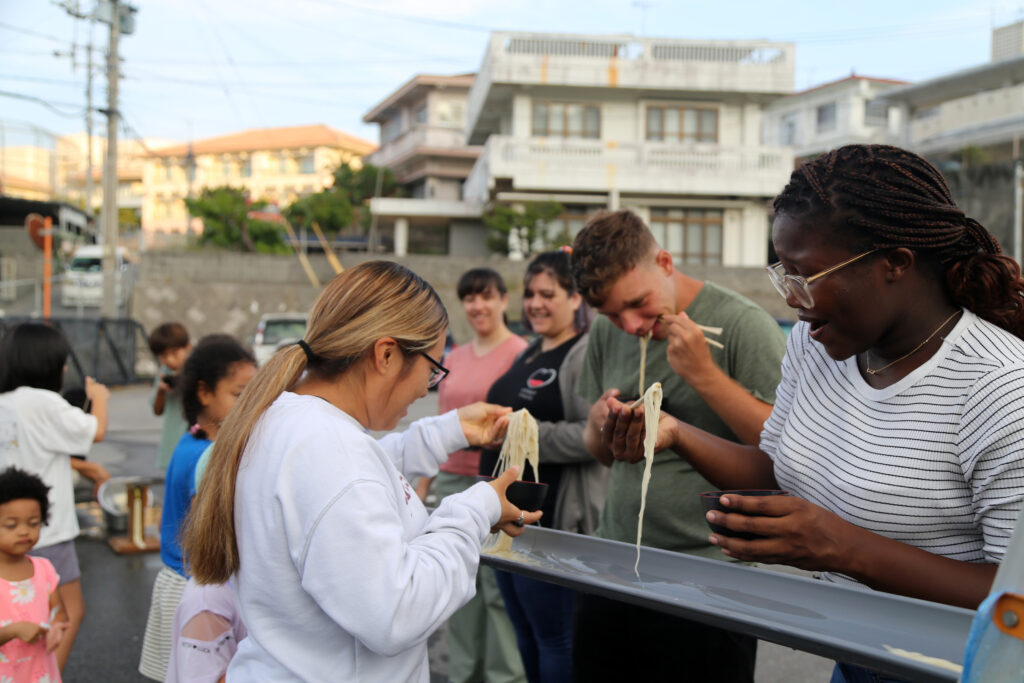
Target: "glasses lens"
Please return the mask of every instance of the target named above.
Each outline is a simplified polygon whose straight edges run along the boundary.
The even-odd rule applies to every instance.
[[[790,289],[801,306],[808,309],[813,308],[814,302],[813,297],[809,289],[808,283],[802,279],[790,278],[788,281],[790,285]]]
[[[432,388],[438,385],[443,375],[441,371],[435,368],[432,371],[428,381],[428,387]]]
[[[789,292],[789,286],[785,278],[784,274],[781,274],[778,269],[781,267],[781,264],[775,264],[766,268],[773,286],[783,298],[788,298]]]

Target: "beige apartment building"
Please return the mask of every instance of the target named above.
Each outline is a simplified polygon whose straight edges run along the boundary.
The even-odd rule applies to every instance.
[[[143,174],[142,226],[146,233],[185,233],[188,219],[184,198],[197,196],[205,188],[228,186],[244,188],[253,200],[264,200],[283,208],[299,197],[317,192],[333,184],[332,172],[339,164],[357,161],[377,148],[373,143],[321,124],[315,125],[250,130],[159,149],[145,159]],[[201,221],[194,219],[191,228],[201,231]]]

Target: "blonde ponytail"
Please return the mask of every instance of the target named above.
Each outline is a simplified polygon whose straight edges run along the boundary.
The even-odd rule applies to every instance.
[[[305,372],[329,379],[345,374],[381,337],[393,337],[405,353],[427,350],[441,338],[448,323],[447,313],[435,291],[416,274],[395,262],[375,261],[361,264],[338,275],[324,288],[312,308],[305,338],[309,354],[297,344],[281,349],[260,369],[239,398],[220,430],[207,468],[185,525],[182,544],[191,574],[199,584],[222,583],[238,570],[240,561],[234,519],[234,506],[237,476],[248,441],[264,412],[285,391],[293,387]]]

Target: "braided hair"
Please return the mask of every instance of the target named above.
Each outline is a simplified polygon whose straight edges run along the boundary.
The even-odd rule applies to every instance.
[[[1024,339],[1024,283],[1018,263],[1005,255],[991,233],[957,207],[940,172],[922,157],[903,149],[885,145],[849,145],[834,150],[803,164],[792,173],[789,183],[774,201],[774,211],[796,218],[823,214],[856,250],[908,248],[938,265],[953,303]]]

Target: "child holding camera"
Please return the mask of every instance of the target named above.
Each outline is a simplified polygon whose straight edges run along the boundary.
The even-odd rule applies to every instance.
[[[155,415],[164,417],[157,463],[161,471],[166,470],[177,443],[188,427],[183,414],[180,399],[180,393],[175,391],[175,380],[191,350],[191,346],[188,331],[180,322],[166,322],[154,329],[148,338],[149,345],[159,364],[155,377],[151,404]]]

